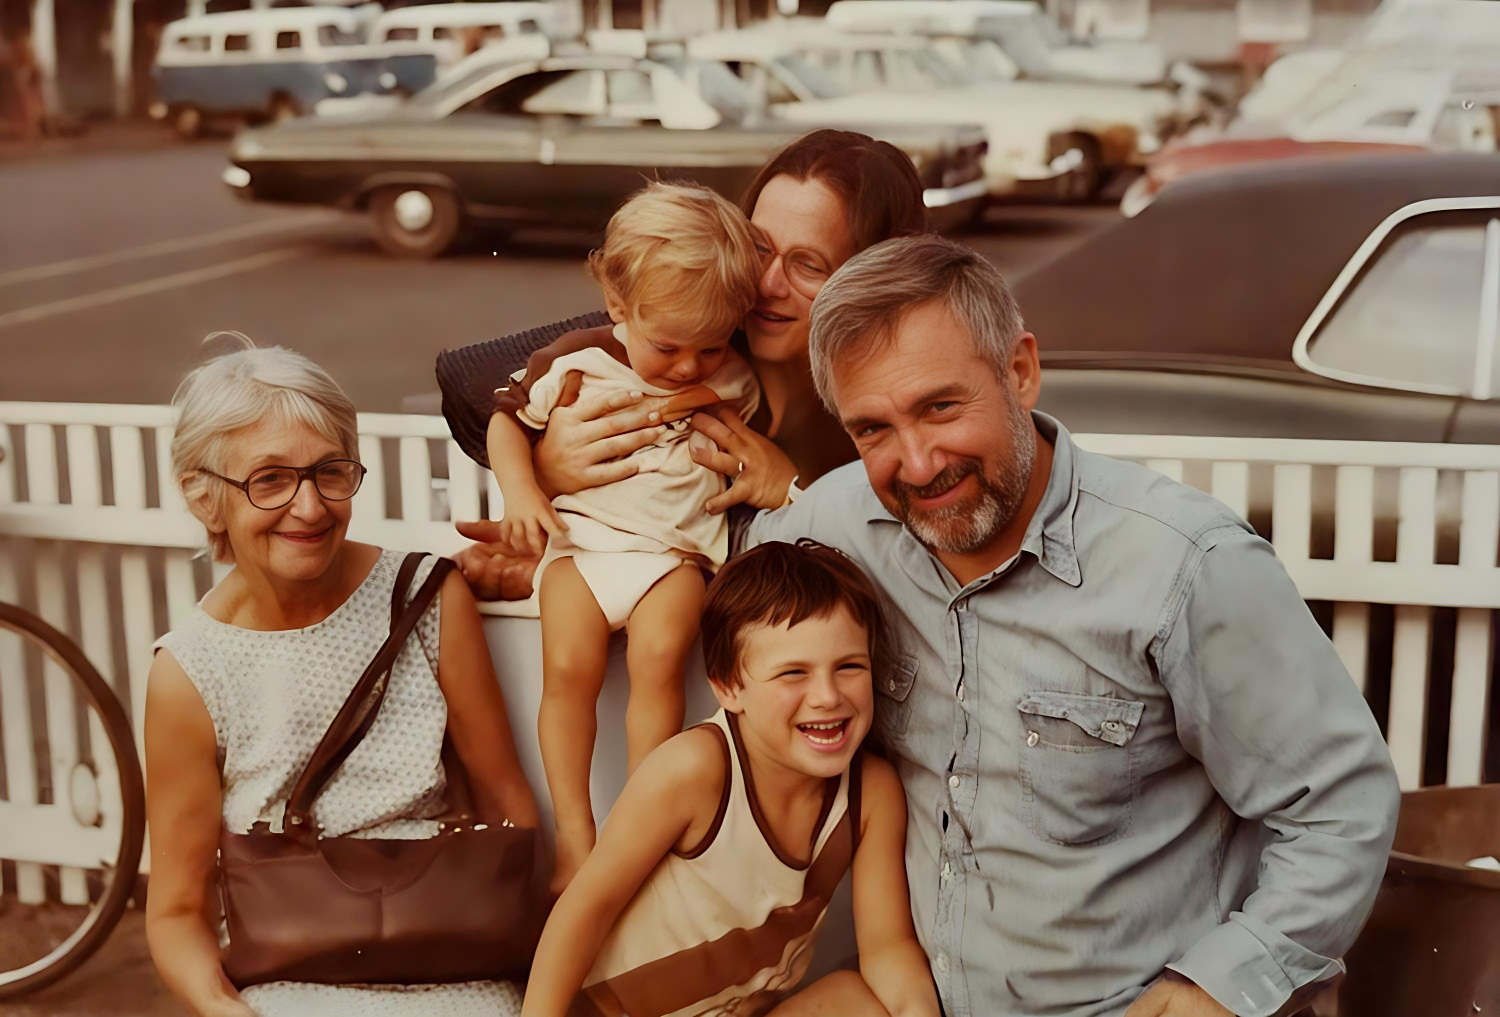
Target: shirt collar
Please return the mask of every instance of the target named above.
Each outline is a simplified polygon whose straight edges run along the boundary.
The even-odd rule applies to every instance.
[[[1021,553],[1030,553],[1052,575],[1074,587],[1081,586],[1081,572],[1078,560],[1074,526],[1074,517],[1078,494],[1078,484],[1076,448],[1067,429],[1051,415],[1033,410],[1032,419],[1042,439],[1050,442],[1054,449],[1050,476],[1042,498],[1029,523],[1020,547]],[[900,523],[884,506],[871,488],[867,487],[869,502],[867,520],[871,523],[881,522]],[[1006,571],[1003,565],[997,572]]]

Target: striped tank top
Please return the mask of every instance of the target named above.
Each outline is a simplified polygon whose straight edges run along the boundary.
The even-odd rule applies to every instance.
[[[701,841],[689,852],[670,852],[647,877],[604,941],[574,1012],[601,1017],[750,1017],[769,1011],[801,980],[810,962],[813,942],[832,895],[851,864],[859,831],[860,757],[857,752],[847,772],[826,782],[823,804],[807,864],[786,856],[777,845],[758,803],[736,717],[721,710],[702,726],[717,732],[725,753],[726,779],[715,820]]]

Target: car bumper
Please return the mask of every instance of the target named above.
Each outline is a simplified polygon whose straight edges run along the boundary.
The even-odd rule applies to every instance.
[[[1014,164],[1011,168],[1018,180],[1031,182],[1055,180],[1063,177],[1082,166],[1085,160],[1084,154],[1080,148],[1069,148],[1046,162],[1023,162]]]
[[[984,198],[990,193],[990,182],[984,178],[979,178],[969,182],[949,187],[936,187],[928,188],[923,191],[923,203],[927,209],[940,209]]]

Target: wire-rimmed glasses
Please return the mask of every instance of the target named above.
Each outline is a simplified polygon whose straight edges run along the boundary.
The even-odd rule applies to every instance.
[[[284,507],[294,499],[303,482],[310,479],[321,498],[330,501],[344,501],[353,497],[360,487],[367,470],[360,463],[346,459],[330,459],[305,467],[275,465],[258,468],[242,481],[223,476],[207,469],[198,470],[242,490],[254,508],[272,510]]]

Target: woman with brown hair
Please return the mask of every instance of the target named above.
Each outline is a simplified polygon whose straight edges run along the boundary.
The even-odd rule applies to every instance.
[[[821,129],[798,139],[771,159],[750,184],[740,206],[763,235],[765,264],[756,301],[735,341],[750,360],[762,386],[762,410],[746,425],[730,411],[694,414],[692,425],[716,442],[721,451],[694,452],[697,461],[730,477],[731,487],[705,505],[713,513],[739,504],[755,509],[777,509],[820,476],[856,458],[854,448],[836,420],[824,410],[814,390],[807,356],[811,304],[829,277],[852,256],[883,240],[926,230],[921,182],[909,158],[897,147],[854,132]],[[581,401],[556,409],[533,454],[538,483],[554,497],[620,480],[637,470],[630,454],[658,438],[665,401],[620,393],[606,399]],[[437,364],[445,411],[459,445],[485,465],[484,440],[494,389],[505,386],[534,350],[562,338],[593,346],[611,326],[604,315],[592,315],[445,354]],[[478,542],[456,557],[475,594],[484,599],[523,599],[531,595],[536,560],[516,557],[499,544],[496,522],[459,523],[459,531]]]

